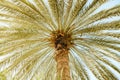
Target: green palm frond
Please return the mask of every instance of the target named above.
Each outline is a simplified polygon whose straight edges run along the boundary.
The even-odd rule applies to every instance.
[[[70,74],[70,79],[73,80],[119,80],[120,78],[120,20],[120,4],[110,8],[101,10],[97,12],[99,8],[109,2],[109,0],[92,0],[89,4],[89,0],[0,0],[0,80],[64,80],[60,75],[65,75],[63,68],[58,76],[59,68],[59,59],[57,63],[56,56],[63,55],[61,54],[58,55],[62,49],[64,54],[68,52],[64,50],[68,50],[69,62]],[[63,65],[67,66],[68,63]],[[67,56],[63,56],[61,59]],[[66,59],[66,63],[67,61],[68,59]],[[114,18],[119,17],[116,19]]]

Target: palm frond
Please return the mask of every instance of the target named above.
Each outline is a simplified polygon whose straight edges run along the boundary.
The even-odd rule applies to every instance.
[[[94,25],[84,26],[84,27],[77,30],[76,29],[75,35],[77,31],[77,34],[88,33],[95,32],[99,31],[100,33],[100,30],[105,30],[110,29],[108,30],[112,29],[110,30],[116,30],[120,28],[120,24],[119,21],[112,21],[114,22],[110,22],[103,24],[98,24]]]

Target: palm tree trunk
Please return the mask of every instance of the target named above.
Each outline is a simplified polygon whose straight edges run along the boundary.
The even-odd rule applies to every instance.
[[[56,54],[55,59],[57,63],[57,77],[61,80],[71,80],[70,77],[70,72],[69,63],[69,59],[68,52],[69,54],[68,50],[64,49],[59,49],[61,50],[56,50]]]

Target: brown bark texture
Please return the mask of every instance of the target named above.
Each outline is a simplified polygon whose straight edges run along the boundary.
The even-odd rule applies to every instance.
[[[68,50],[62,49],[61,50],[57,50],[56,53],[55,59],[57,63],[57,77],[61,79],[59,80],[72,80],[70,78],[70,74],[69,61]]]
[[[56,50],[55,55],[55,59],[57,63],[57,76],[58,80],[71,80],[70,75],[69,58],[69,55],[68,57],[69,51],[69,46],[71,43],[71,39],[70,41],[71,37],[69,34],[61,33],[62,32],[59,33],[58,31],[58,33],[54,35],[53,40],[55,47]]]

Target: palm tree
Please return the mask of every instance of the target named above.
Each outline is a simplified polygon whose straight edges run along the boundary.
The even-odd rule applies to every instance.
[[[101,6],[109,2],[108,0],[90,0],[92,1],[86,0],[0,0],[0,79],[3,80],[61,80],[120,80],[120,31],[119,33],[120,25],[120,19],[114,19],[120,16],[120,4],[106,9],[98,10]]]

